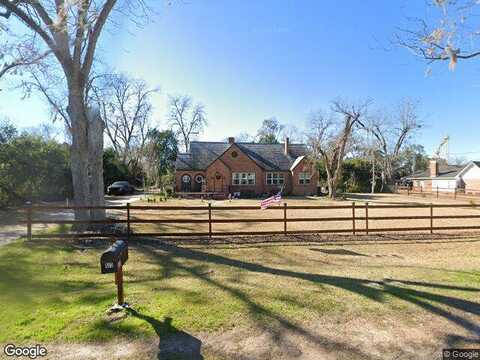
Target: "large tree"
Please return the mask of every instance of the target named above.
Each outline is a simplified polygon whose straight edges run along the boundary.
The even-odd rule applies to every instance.
[[[170,96],[169,99],[170,104],[169,121],[172,128],[176,133],[184,147],[185,152],[188,152],[192,135],[195,135],[202,132],[207,123],[206,115],[204,106],[200,103],[194,104],[192,97],[185,95],[181,95],[177,96]]]
[[[312,151],[313,158],[322,162],[327,176],[327,185],[330,198],[336,198],[339,181],[342,177],[343,164],[354,129],[358,126],[364,126],[362,122],[365,115],[368,102],[359,105],[351,104],[340,100],[332,102],[331,113],[327,115],[323,111],[318,111],[312,114],[309,123],[309,130],[307,134],[308,141]]]
[[[408,143],[417,130],[421,128],[423,124],[419,117],[418,110],[418,102],[410,99],[404,99],[395,110],[394,114],[391,117],[383,112],[378,112],[370,117],[369,123],[362,123],[364,128],[374,138],[372,150],[374,155],[378,155],[380,164],[381,178],[381,192],[385,189],[387,185],[392,184],[394,175],[398,168],[402,166],[401,156],[403,149]]]
[[[91,93],[94,100],[98,105],[103,119],[105,123],[105,132],[110,143],[123,165],[129,169],[131,174],[136,174],[139,168],[144,146],[146,141],[147,135],[151,128],[150,124],[153,108],[151,101],[151,96],[160,90],[150,87],[144,80],[133,78],[124,74],[105,74],[96,78]]]
[[[163,180],[166,175],[173,173],[173,169],[174,163],[177,157],[178,149],[178,142],[173,130],[167,130],[161,131],[157,129],[152,129],[148,132],[146,145],[144,151],[144,159],[145,161],[144,168],[150,183],[163,189],[165,184]]]
[[[408,25],[401,27],[395,35],[394,43],[407,49],[415,55],[425,60],[429,63],[438,62],[448,62],[451,70],[455,69],[458,60],[480,58],[480,47],[478,40],[480,33],[478,29],[479,25],[478,12],[480,8],[480,2],[469,0],[427,0],[426,5],[430,11],[426,11],[424,17],[409,18]]]
[[[103,132],[103,124],[97,111],[88,108],[88,90],[98,42],[106,24],[115,7],[125,16],[133,17],[135,12],[146,10],[143,0],[78,0],[74,1],[64,0],[0,0],[0,16],[2,28],[18,27],[21,36],[11,38],[18,49],[27,43],[33,54],[37,54],[41,57],[37,62],[49,61],[51,73],[61,74],[61,86],[64,90],[67,106],[64,116],[71,134],[71,164],[76,205],[104,205],[104,189],[102,172]],[[85,220],[104,217],[104,212],[83,210],[75,213],[76,218]]]

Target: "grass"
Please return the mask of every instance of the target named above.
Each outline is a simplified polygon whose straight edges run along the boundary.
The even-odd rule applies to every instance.
[[[461,347],[480,343],[480,305],[478,301],[480,290],[480,239],[474,237],[417,242],[414,234],[405,234],[401,237],[387,236],[390,241],[360,244],[361,236],[356,242],[331,245],[316,243],[223,244],[211,245],[131,244],[129,260],[125,267],[125,283],[126,299],[135,309],[120,315],[107,315],[106,310],[115,302],[115,287],[112,274],[100,275],[99,256],[108,244],[84,246],[53,240],[19,241],[0,247],[0,319],[0,343],[81,344],[82,350],[88,344],[102,344],[163,339],[173,334],[185,334],[202,339],[207,359],[228,359],[250,347],[265,349],[260,355],[246,352],[246,358],[261,359],[267,358],[288,359],[293,355],[281,353],[282,347],[294,338],[296,343],[312,342],[345,359],[374,358],[379,348],[409,357],[406,349]],[[404,202],[406,197],[378,195],[352,196],[343,201],[389,203]],[[225,218],[262,216],[269,217],[282,216],[282,212],[244,212],[217,214]],[[152,212],[141,217],[201,217],[206,214]],[[301,199],[287,199],[289,204],[330,204],[330,200],[317,198]],[[206,205],[199,200],[170,200],[164,205]],[[258,204],[258,200],[238,200],[219,204],[244,205]],[[43,233],[52,234],[68,231],[70,226],[43,229]],[[478,209],[444,209],[450,213],[478,213]],[[292,214],[296,216],[344,216],[333,211],[321,214]],[[138,350],[132,359],[151,358]],[[372,342],[370,350],[365,344],[366,337]],[[422,198],[410,197],[408,201],[417,202]],[[224,224],[232,229],[238,225]]]
[[[126,298],[136,310],[118,319],[105,313],[115,300],[114,276],[99,274],[99,256],[103,248],[80,249],[70,244],[52,241],[36,241],[32,243],[18,241],[0,248],[0,319],[0,343],[63,342],[102,342],[121,338],[138,339],[182,331],[195,334],[223,332],[235,328],[273,329],[278,328],[299,329],[303,324],[331,317],[345,321],[358,318],[375,324],[388,316],[404,322],[429,314],[435,319],[448,321],[458,327],[459,334],[467,338],[480,313],[478,298],[480,290],[480,274],[478,270],[480,243],[475,241],[429,244],[383,244],[332,246],[305,244],[294,246],[271,245],[245,246],[189,247],[136,245],[131,248],[129,260],[125,267]]]

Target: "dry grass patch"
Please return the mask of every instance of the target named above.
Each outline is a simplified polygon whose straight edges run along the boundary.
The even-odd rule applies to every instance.
[[[369,211],[369,217],[402,216],[430,216],[430,208],[374,209],[374,205],[417,204],[456,204],[460,203],[451,199],[424,199],[419,197],[391,194],[349,194],[344,199],[335,201],[324,198],[313,197],[301,198],[285,198],[284,201],[291,205],[309,206],[316,205],[350,205],[354,200],[358,206],[368,202],[373,206]],[[211,213],[213,219],[229,220],[234,219],[283,219],[283,205],[277,205],[265,210],[215,210]],[[170,220],[177,219],[208,219],[208,210],[156,210],[135,210],[131,212],[133,218],[157,220],[166,219]],[[175,223],[153,224],[133,224],[134,231],[151,233],[162,232],[208,232],[208,223]],[[213,224],[213,232],[219,232],[279,231],[283,231],[283,222],[267,223],[261,221],[250,223],[221,223]],[[344,229],[349,233],[352,228],[352,219],[343,221],[316,221],[294,222],[288,223],[288,231],[303,230],[319,230]],[[288,209],[288,218],[313,218],[352,217],[352,209]],[[430,226],[430,219],[405,219],[403,220],[369,220],[369,228],[373,231],[377,228],[397,228],[426,227]],[[480,215],[480,207],[476,208],[466,203],[466,207],[456,208],[434,208],[434,215]],[[435,219],[433,226],[478,226],[478,219]],[[196,199],[169,199],[168,201],[154,204],[160,206],[207,206],[209,202]],[[212,201],[213,210],[217,206],[227,207],[248,205],[253,206],[259,206],[260,200],[256,199],[242,199],[229,201]],[[365,220],[356,220],[356,229],[365,229],[366,225]],[[365,209],[356,209],[356,217],[365,217]],[[153,205],[146,202],[137,202],[136,205]]]

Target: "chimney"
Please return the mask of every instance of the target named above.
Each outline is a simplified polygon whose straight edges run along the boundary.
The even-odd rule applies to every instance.
[[[429,164],[430,172],[430,176],[433,177],[437,177],[438,175],[438,164],[437,160],[432,159]]]
[[[228,139],[228,143],[231,144],[235,143],[235,138],[233,137],[229,137]]]
[[[284,151],[285,155],[287,155],[288,157],[289,153],[289,139],[287,136],[285,139],[284,147]]]

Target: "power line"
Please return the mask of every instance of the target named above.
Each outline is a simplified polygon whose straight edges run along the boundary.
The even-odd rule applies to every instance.
[[[461,155],[476,154],[480,154],[480,151],[472,151],[468,152],[464,152],[450,153],[450,155]]]

